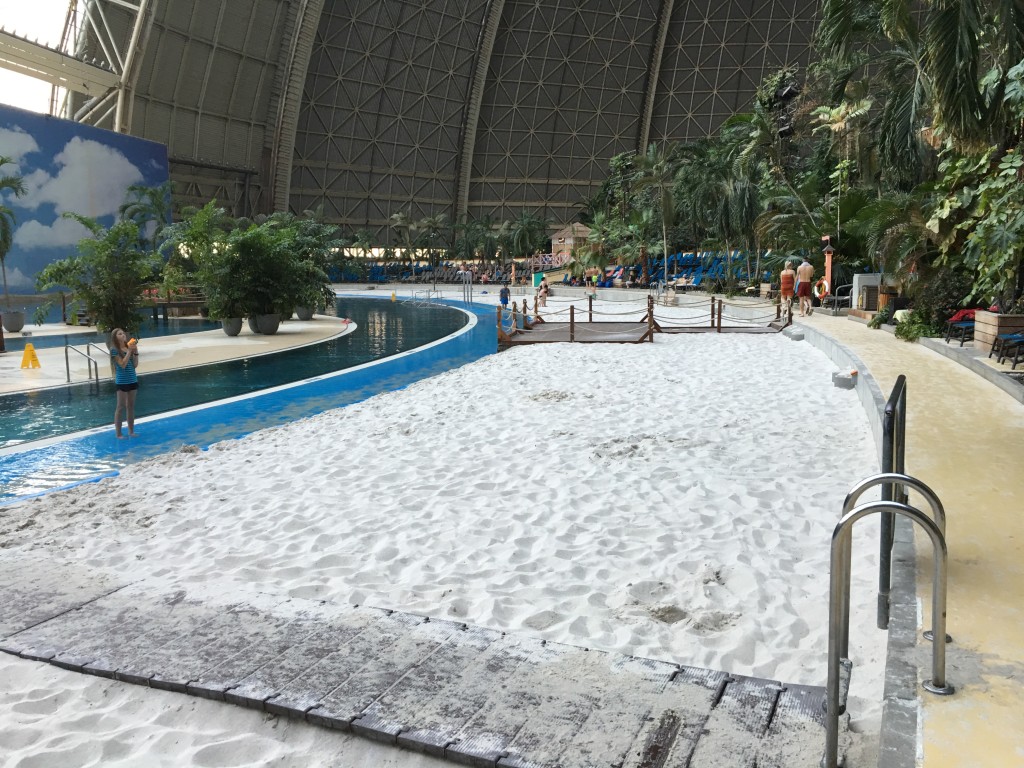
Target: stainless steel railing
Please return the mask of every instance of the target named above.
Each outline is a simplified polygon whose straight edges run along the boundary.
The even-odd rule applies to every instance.
[[[946,640],[947,560],[948,556],[945,538],[945,514],[940,501],[930,488],[916,479],[897,473],[883,473],[868,478],[855,486],[847,496],[843,509],[843,514],[833,533],[831,551],[828,660],[828,679],[826,693],[826,743],[822,763],[823,768],[837,768],[838,762],[841,673],[842,668],[849,668],[848,650],[849,630],[849,592],[853,525],[860,519],[873,514],[897,514],[908,518],[925,529],[931,539],[934,551],[934,564],[932,594],[932,636]],[[914,489],[928,501],[935,519],[920,510],[901,502],[884,499],[854,506],[864,491],[879,485]],[[945,642],[932,642],[932,678],[923,684],[924,689],[937,695],[951,695],[955,689],[945,678]]]

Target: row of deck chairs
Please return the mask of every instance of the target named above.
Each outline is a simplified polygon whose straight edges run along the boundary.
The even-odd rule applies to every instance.
[[[1024,362],[1024,331],[998,334],[994,340],[988,356],[990,359],[997,354],[997,361],[1000,365],[1006,360],[1011,361],[1013,371],[1019,362]],[[973,311],[959,312],[948,321],[945,337],[946,344],[958,339],[961,348],[966,341],[974,340],[974,326]]]

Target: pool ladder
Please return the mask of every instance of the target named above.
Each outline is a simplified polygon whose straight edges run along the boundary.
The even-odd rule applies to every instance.
[[[932,594],[932,629],[923,636],[932,642],[932,677],[921,685],[926,691],[939,695],[951,695],[955,689],[945,679],[945,644],[951,640],[946,634],[947,550],[945,535],[945,512],[936,494],[924,483],[902,473],[886,472],[869,477],[859,483],[848,493],[842,508],[842,516],[833,533],[831,549],[828,660],[828,678],[825,703],[826,719],[826,743],[821,768],[837,768],[839,747],[839,718],[844,710],[840,703],[840,689],[848,685],[851,665],[849,658],[850,569],[851,565],[852,527],[858,520],[873,514],[897,514],[908,518],[925,529],[931,539],[934,551],[934,564]],[[856,505],[865,491],[878,486],[902,489],[898,498],[906,499],[907,489],[913,489],[925,499],[931,509],[932,516],[901,501],[886,499]]]
[[[65,344],[64,348],[66,368],[66,380],[69,384],[72,382],[70,369],[70,359],[69,350],[74,352],[86,358],[87,362],[88,375],[90,383],[94,381],[98,392],[100,379],[99,372],[99,361],[88,353],[95,347],[102,355],[103,349],[89,341],[84,352],[69,344]]]

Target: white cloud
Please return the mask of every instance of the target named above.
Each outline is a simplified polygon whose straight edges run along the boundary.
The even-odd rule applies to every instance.
[[[94,141],[75,137],[53,159],[59,170],[55,176],[50,176],[43,171],[34,172],[24,179],[29,193],[18,202],[22,207],[32,210],[47,204],[53,204],[58,214],[70,211],[92,218],[115,214],[124,200],[126,187],[145,181],[141,171],[116,149]]]
[[[91,235],[90,231],[80,223],[72,219],[59,218],[48,226],[36,221],[28,221],[17,228],[14,234],[13,243],[23,250],[64,247],[75,245],[82,239]]]
[[[39,147],[34,137],[19,127],[0,128],[0,155],[8,157],[12,159],[16,168],[9,166],[4,166],[0,171],[3,175],[20,174],[20,163],[24,156],[39,151]]]
[[[17,268],[13,268],[8,264],[6,270],[7,281],[9,292],[31,293],[35,293],[35,282],[33,277],[27,275]]]

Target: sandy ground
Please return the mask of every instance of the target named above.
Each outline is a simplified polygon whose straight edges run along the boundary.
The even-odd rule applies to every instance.
[[[116,478],[0,509],[0,546],[8,551],[148,579],[202,585],[395,608],[574,644],[791,682],[821,685],[825,680],[829,541],[845,494],[853,483],[878,469],[867,421],[855,393],[831,386],[832,363],[811,346],[776,335],[661,335],[653,345],[549,345],[517,348],[360,404],[195,452],[181,451],[128,467]],[[224,705],[87,677],[0,654],[0,751],[4,766],[266,765],[429,766],[438,762],[389,747]],[[873,601],[853,600],[851,652],[855,666],[850,710],[869,754],[879,714],[886,635],[873,629]],[[854,553],[853,594],[873,594],[877,536],[866,521]]]

